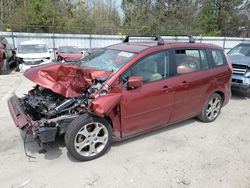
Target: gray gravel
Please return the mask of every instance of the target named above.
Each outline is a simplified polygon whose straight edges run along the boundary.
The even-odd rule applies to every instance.
[[[0,77],[0,179],[0,188],[6,188],[11,187],[15,188],[22,187],[30,188],[71,187],[71,188],[78,187],[147,187],[152,188],[157,187],[161,188],[166,187],[180,187],[238,188],[250,188],[250,99],[242,97],[239,95],[234,95],[228,105],[222,109],[222,112],[216,121],[211,123],[202,123],[195,119],[191,119],[139,137],[122,142],[113,144],[110,150],[102,157],[89,162],[77,162],[68,155],[63,138],[52,144],[47,147],[47,153],[38,153],[39,149],[35,143],[31,142],[27,144],[27,149],[29,154],[35,157],[33,160],[26,157],[23,149],[23,143],[21,133],[14,125],[7,108],[7,99],[14,91],[20,96],[28,91],[32,87],[33,83],[24,78],[20,73],[13,73],[10,75]]]

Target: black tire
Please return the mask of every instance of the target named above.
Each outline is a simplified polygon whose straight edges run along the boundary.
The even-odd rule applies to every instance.
[[[5,75],[10,73],[10,67],[8,63],[7,59],[2,60],[4,61],[3,64],[2,70],[2,74],[4,74]]]
[[[215,120],[218,116],[220,113],[222,106],[222,100],[221,96],[217,93],[215,93],[209,97],[204,106],[198,118],[199,119],[204,122],[211,122]]]
[[[250,88],[248,88],[245,93],[243,93],[245,97],[246,97],[250,98]]]
[[[65,136],[65,141],[66,147],[68,151],[72,156],[78,160],[83,161],[87,161],[92,160],[101,156],[105,153],[110,146],[112,141],[112,129],[110,123],[106,119],[95,116],[89,114],[85,114],[78,117],[71,122],[66,131]],[[96,153],[89,151],[95,148]],[[103,139],[103,142],[100,142],[99,138]],[[81,144],[85,146],[77,146]],[[97,130],[98,132],[94,131]]]

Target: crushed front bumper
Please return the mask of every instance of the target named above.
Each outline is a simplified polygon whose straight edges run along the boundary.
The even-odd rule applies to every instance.
[[[51,119],[42,119],[37,121],[33,121],[31,117],[27,114],[26,114],[22,108],[19,103],[18,97],[15,95],[8,99],[8,105],[10,113],[16,126],[22,129],[26,128],[29,134],[30,133],[31,134],[42,143],[46,143],[55,141],[56,134],[63,134],[66,132],[68,124],[77,116],[70,115],[72,116],[62,116]]]
[[[10,98],[9,97],[8,103],[8,107],[13,120],[16,126],[20,128],[28,127],[28,126],[33,124],[34,123],[30,117],[25,114],[23,110],[19,104],[18,97],[15,95]]]
[[[232,90],[236,90],[244,94],[249,95],[250,93],[250,78],[243,76],[245,75],[240,75],[234,74],[233,73],[231,86]]]

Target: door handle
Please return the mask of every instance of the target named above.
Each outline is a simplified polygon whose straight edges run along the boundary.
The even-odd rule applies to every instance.
[[[186,81],[182,81],[179,85],[183,87],[187,87],[188,86],[188,82]]]
[[[170,89],[169,88],[168,86],[163,86],[163,89],[162,87],[161,91],[166,92]]]

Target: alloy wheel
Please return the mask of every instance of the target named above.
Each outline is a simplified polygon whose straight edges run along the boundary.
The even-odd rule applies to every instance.
[[[74,145],[77,152],[79,154],[82,156],[87,157],[94,156],[101,152],[105,147],[108,141],[108,133],[109,135],[107,128],[102,124],[98,122],[92,122],[94,123],[90,123],[83,126],[77,133],[74,140]]]
[[[206,111],[206,115],[209,120],[214,120],[218,115],[220,111],[221,107],[221,100],[216,96],[212,97],[214,98],[210,98],[212,99],[208,102]]]

